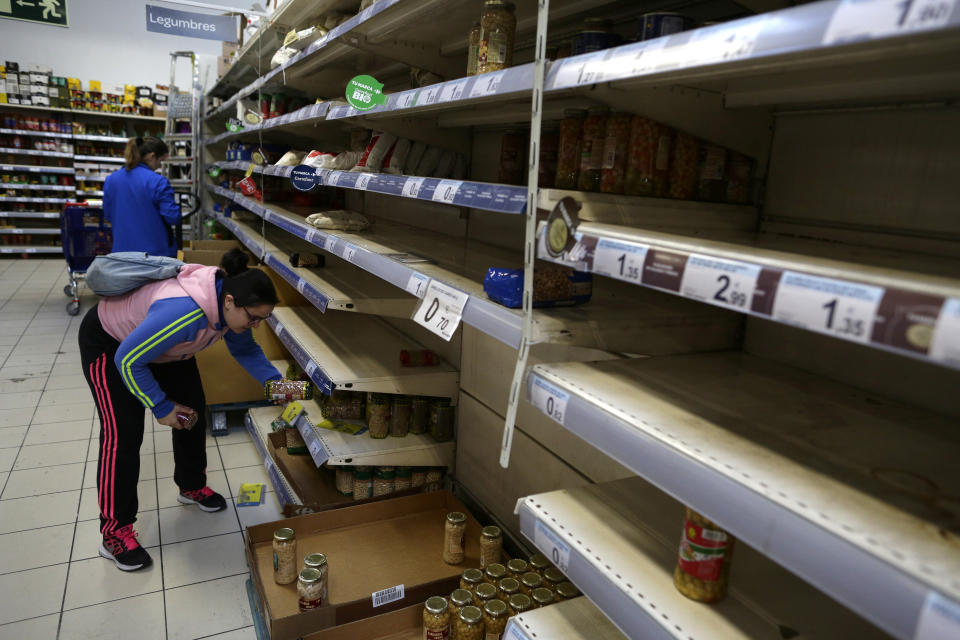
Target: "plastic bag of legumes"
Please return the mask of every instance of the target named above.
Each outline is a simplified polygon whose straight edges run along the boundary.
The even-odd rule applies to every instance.
[[[376,133],[371,139],[366,148],[361,158],[351,170],[355,172],[379,172],[383,165],[384,160],[397,141],[397,137],[388,133]]]

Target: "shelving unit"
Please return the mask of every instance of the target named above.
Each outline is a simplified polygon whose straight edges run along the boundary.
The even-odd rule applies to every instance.
[[[578,597],[554,605],[529,611],[510,619],[503,636],[504,640],[533,640],[549,638],[559,640],[619,640],[626,638],[610,622],[608,618],[585,597]]]
[[[263,462],[269,480],[281,504],[302,504],[301,500],[280,471],[269,452],[267,444],[267,435],[269,431],[269,422],[265,431],[252,419],[251,414],[247,413],[244,418],[244,424]]]

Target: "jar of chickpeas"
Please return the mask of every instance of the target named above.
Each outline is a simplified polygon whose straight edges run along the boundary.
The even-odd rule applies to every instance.
[[[503,69],[512,66],[516,31],[516,24],[515,7],[513,3],[502,0],[486,0],[481,17],[481,32],[478,53],[477,74],[482,74]]]
[[[699,153],[700,141],[693,135],[678,131],[675,136],[671,153],[671,160],[669,184],[669,197],[677,199],[689,200],[695,197],[697,183],[699,163]]]
[[[485,640],[500,640],[505,629],[509,615],[508,607],[506,603],[499,599],[495,599],[486,603],[483,610],[483,616],[485,632]]]
[[[447,514],[445,522],[445,531],[442,558],[448,564],[455,565],[463,562],[465,553],[465,545],[466,515],[461,512],[451,512]]]
[[[520,581],[520,588],[521,592],[529,596],[530,596],[535,589],[543,587],[543,578],[539,574],[532,572],[527,572],[522,577]]]
[[[583,127],[587,112],[579,109],[569,109],[564,111],[564,116],[560,124],[558,145],[557,170],[554,183],[557,189],[576,189],[578,182],[582,141],[583,137]]]
[[[532,609],[533,607],[533,603],[530,597],[524,594],[521,593],[515,594],[510,597],[508,603],[510,611],[512,616],[517,615]]]
[[[529,559],[530,570],[541,575],[541,577],[544,571],[552,566],[548,558],[542,554],[535,554]]]
[[[531,598],[536,608],[547,606],[555,602],[554,592],[549,589],[541,587],[532,591]]]
[[[459,611],[464,607],[474,605],[474,598],[472,593],[465,589],[456,589],[450,594],[449,601],[451,618],[454,618],[459,615]]]
[[[495,526],[487,526],[482,529],[480,543],[480,564],[481,568],[485,568],[488,564],[495,563],[499,563],[502,557],[502,545],[503,541],[501,529]]]
[[[453,622],[453,637],[459,640],[484,640],[484,624],[481,609],[475,606],[466,606],[461,609],[458,616]]]
[[[295,533],[293,529],[285,527],[275,530],[272,543],[273,551],[273,559],[274,579],[277,584],[289,584],[297,580],[299,569],[299,564],[297,556],[297,542]]]
[[[553,590],[555,590],[557,585],[567,580],[566,578],[560,570],[554,567],[550,567],[543,572],[544,586]]]
[[[439,596],[435,596],[428,599],[425,604],[423,615],[424,640],[449,640],[451,632],[451,619],[449,605],[445,598]]]
[[[398,467],[396,470],[395,485],[395,491],[398,492],[409,490],[412,485],[412,469],[409,467]]]
[[[498,592],[497,587],[492,584],[485,582],[476,587],[474,591],[476,601],[478,605],[482,607],[486,602],[491,600],[496,599]]]
[[[607,120],[603,157],[601,180],[601,191],[605,193],[624,194],[632,120],[633,118],[629,113],[613,113]]]
[[[670,154],[672,149],[674,132],[671,128],[643,116],[634,116],[631,128],[629,157],[625,185],[625,194],[659,197],[666,197],[669,182]]]
[[[677,564],[674,571],[674,581],[677,588],[682,594],[694,600],[708,603],[720,601],[725,597],[729,581],[730,563],[734,545],[734,538],[714,523],[692,509],[687,508]]]
[[[604,150],[609,109],[605,107],[590,107],[583,128],[583,140],[581,148],[581,158],[578,182],[578,189],[584,191],[599,191],[601,186]]]
[[[486,566],[485,573],[486,582],[494,585],[498,585],[500,581],[507,576],[507,571],[504,565],[497,563],[492,563]]]
[[[580,592],[571,582],[565,581],[558,584],[555,591],[558,601],[567,600],[579,596]]]
[[[480,569],[474,568],[468,568],[461,575],[459,588],[473,592],[478,585],[484,583],[485,579],[484,573]]]
[[[529,571],[529,564],[524,560],[520,558],[514,558],[507,562],[506,566],[510,575],[519,581],[523,574]]]
[[[500,598],[505,601],[509,600],[509,597],[520,592],[520,585],[519,581],[511,577],[506,577],[499,581],[498,587]]]

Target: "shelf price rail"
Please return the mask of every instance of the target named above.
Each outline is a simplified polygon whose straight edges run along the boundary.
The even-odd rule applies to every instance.
[[[272,457],[267,450],[262,436],[248,412],[244,417],[245,426],[263,462],[268,477],[279,499],[281,504],[293,504],[300,505],[302,502],[283,477]]]

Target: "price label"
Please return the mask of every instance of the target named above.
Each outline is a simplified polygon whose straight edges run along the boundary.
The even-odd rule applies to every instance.
[[[279,321],[275,323],[274,330],[275,334],[279,337],[282,335],[284,328],[282,324]]]
[[[884,292],[884,288],[848,282],[787,271],[783,274],[775,297],[772,316],[776,320],[804,328],[864,343],[869,341],[877,309]]]
[[[941,27],[947,24],[953,11],[956,0],[872,0],[868,2],[861,0],[844,0],[835,10],[824,36],[823,44],[828,45],[901,34]]]
[[[320,456],[323,449],[322,445],[318,439],[314,438],[310,443],[308,447],[309,450],[313,459],[316,460],[317,457]]]
[[[305,371],[309,377],[313,378],[312,377],[314,373],[318,367],[316,363],[310,360],[305,367]]]
[[[317,243],[318,236],[321,236],[320,232],[315,229],[311,229],[306,232],[305,239],[309,242],[315,244]]]
[[[395,107],[397,109],[406,109],[416,105],[417,90],[401,93],[397,99]]]
[[[754,49],[761,30],[768,22],[764,17],[752,21],[735,29],[724,27],[704,30],[701,35],[682,46],[675,47],[670,50],[670,54],[676,54],[676,62],[683,65],[692,65],[713,63],[742,58],[750,55]]]
[[[441,91],[441,85],[433,85],[421,90],[421,94],[424,98],[417,102],[422,105],[427,105],[436,103]]]
[[[306,287],[306,283],[304,280],[300,279],[297,284],[296,288],[299,293],[302,294],[304,293]]]
[[[561,572],[567,574],[569,565],[570,547],[561,538],[545,525],[538,520],[535,529],[535,544]]]
[[[471,98],[481,97],[496,94],[505,75],[506,71],[497,71],[499,72],[490,73],[480,76],[476,76],[473,87],[471,88],[470,95]]]
[[[355,185],[355,188],[359,190],[366,190],[371,180],[374,176],[374,174],[368,173],[361,173],[357,178]]]
[[[642,278],[644,263],[649,247],[635,243],[606,239],[600,239],[597,243],[594,253],[593,262],[593,269],[595,273],[639,284]]]
[[[441,180],[434,192],[432,200],[436,202],[440,202],[448,204],[453,204],[455,198],[462,184],[462,181]]]
[[[352,262],[356,253],[356,248],[348,245],[344,247],[342,254],[343,259],[349,262]]]
[[[417,198],[424,182],[425,178],[407,178],[403,186],[401,194],[402,196],[412,198]]]
[[[315,104],[310,107],[310,116],[314,118],[320,117],[322,109],[324,105],[322,104]]]
[[[331,253],[333,253],[336,246],[337,241],[335,237],[331,236],[327,236],[325,240],[324,247],[325,250]]]
[[[372,593],[372,606],[375,608],[393,602],[403,600],[405,596],[404,584],[401,584],[396,586]]]
[[[451,339],[460,323],[464,307],[469,297],[468,294],[435,280],[431,280],[428,285],[424,296],[414,315],[416,322],[447,341]]]
[[[525,633],[514,619],[511,619],[508,623],[504,636],[504,640],[529,640]]]
[[[954,366],[960,366],[960,299],[950,298],[945,301],[936,324],[929,351],[930,358]]]
[[[423,296],[427,288],[430,279],[426,276],[415,272],[410,276],[406,285],[405,290],[418,298]]]
[[[460,100],[463,94],[468,81],[466,79],[444,84],[440,95],[439,101],[444,102]]]
[[[929,591],[919,618],[913,640],[943,640],[960,637],[960,604],[944,597],[933,591]]]
[[[567,404],[569,399],[569,394],[554,386],[538,377],[534,377],[531,392],[531,403],[545,414],[563,426],[565,417]]]
[[[699,300],[740,310],[749,310],[761,267],[742,262],[716,258],[692,253],[688,259],[680,290],[681,295]]]

